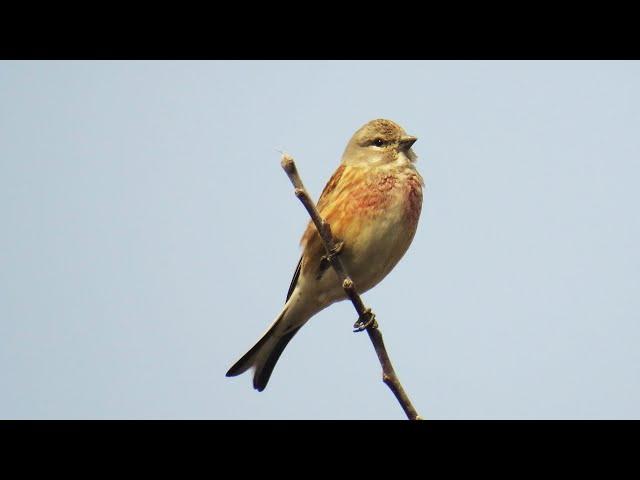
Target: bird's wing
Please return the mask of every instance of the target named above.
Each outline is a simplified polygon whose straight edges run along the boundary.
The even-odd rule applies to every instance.
[[[312,221],[310,221],[301,240],[301,244],[303,248],[303,260],[301,266],[302,271],[312,270],[316,279],[320,279],[324,273],[330,266],[329,262],[323,261],[323,257],[326,253],[324,245],[316,228]],[[324,188],[317,204],[317,208],[321,217],[331,225],[334,236],[337,234],[334,222],[339,214],[337,202],[335,201],[341,190],[340,186],[345,170],[345,165],[341,164],[334,173]]]
[[[321,194],[317,204],[317,209],[322,216],[323,211],[327,205],[331,202],[333,195],[332,195],[336,190],[336,188],[340,182],[345,170],[345,165],[341,164],[336,170],[325,186]]]
[[[320,279],[323,274],[330,266],[329,262],[321,260],[325,252],[324,246],[315,226],[311,220],[304,233],[300,242],[303,248],[303,253],[298,263],[287,294],[287,300],[289,299],[296,287],[302,270],[307,270],[311,268],[315,270],[316,279]],[[331,208],[338,184],[343,175],[345,167],[342,163],[336,170],[325,186],[321,194],[317,204],[317,208],[321,216],[327,221],[331,223],[333,209]]]
[[[285,303],[288,301],[295,288],[297,284],[301,269],[301,266],[303,257],[301,256],[298,263],[291,282],[290,285],[286,298]]]

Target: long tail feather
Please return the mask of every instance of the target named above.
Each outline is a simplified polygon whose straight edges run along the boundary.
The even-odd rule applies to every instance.
[[[267,331],[250,350],[246,353],[230,368],[226,374],[227,377],[238,376],[253,367],[255,371],[253,379],[253,385],[256,390],[260,391],[264,390],[269,380],[275,366],[284,349],[302,325],[286,331],[282,323],[287,312],[287,305],[278,317],[272,324]]]

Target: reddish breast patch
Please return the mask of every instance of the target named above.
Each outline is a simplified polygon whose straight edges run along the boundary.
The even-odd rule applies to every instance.
[[[421,211],[423,197],[422,186],[422,182],[417,175],[411,175],[406,184],[406,208],[405,213],[409,221],[413,224],[417,224]]]
[[[351,207],[352,213],[366,214],[370,215],[388,207],[392,197],[392,191],[397,182],[397,177],[390,175],[374,175],[368,176],[363,175],[362,178],[357,179],[353,184],[350,190],[351,201],[349,203]]]

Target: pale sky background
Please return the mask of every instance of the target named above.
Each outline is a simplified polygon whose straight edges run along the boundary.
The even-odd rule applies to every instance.
[[[349,302],[334,305],[310,321],[288,345],[264,393],[253,391],[250,374],[225,379],[226,369],[255,342],[281,309],[299,254],[298,240],[308,219],[279,164],[278,148],[293,153],[305,183],[315,199],[339,162],[345,144],[355,130],[372,118],[390,118],[420,139],[414,147],[427,187],[421,220],[413,245],[394,271],[363,299],[377,314],[393,364],[420,414],[430,419],[555,419],[640,418],[640,62],[514,61],[363,62],[347,61],[138,61],[2,62],[0,73],[0,418],[41,419],[403,419],[403,412],[381,379],[379,364],[366,334],[351,333],[355,314]]]

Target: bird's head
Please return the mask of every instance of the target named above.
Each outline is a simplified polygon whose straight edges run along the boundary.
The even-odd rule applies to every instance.
[[[388,164],[399,161],[416,162],[417,156],[411,147],[417,141],[416,137],[408,135],[403,128],[394,122],[384,119],[377,119],[369,122],[356,131],[350,140],[344,152],[342,159],[343,163],[350,165],[364,164],[373,165],[379,165]]]

